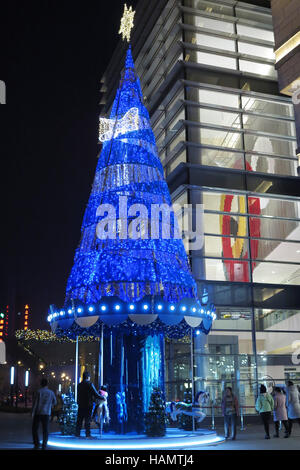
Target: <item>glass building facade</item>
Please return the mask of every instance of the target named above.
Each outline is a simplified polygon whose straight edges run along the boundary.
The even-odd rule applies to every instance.
[[[279,94],[275,67],[274,44],[271,9],[254,4],[227,0],[175,0],[150,2],[142,1],[137,3],[136,26],[132,41],[133,54],[160,155],[174,203],[203,205],[203,244],[201,249],[191,250],[187,240],[185,245],[200,292],[206,289],[217,310],[213,329],[207,338],[194,332],[193,340],[189,337],[179,340],[166,340],[166,391],[168,400],[182,400],[193,384],[194,391],[207,389],[218,407],[225,386],[232,386],[238,395],[245,414],[253,414],[258,384],[283,384],[288,378],[300,384],[300,369],[297,351],[300,346],[300,189],[297,175],[296,136],[292,99]],[[118,75],[120,50],[116,52],[102,80],[102,114],[108,112],[117,82],[111,78]]]

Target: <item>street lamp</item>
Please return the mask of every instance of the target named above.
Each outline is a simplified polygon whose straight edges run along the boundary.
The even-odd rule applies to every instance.
[[[29,382],[29,370],[26,370],[25,373],[25,408],[27,408],[27,397]]]
[[[10,388],[11,402],[12,407],[13,405],[13,392],[14,384],[15,372],[15,368],[13,365],[10,370]]]

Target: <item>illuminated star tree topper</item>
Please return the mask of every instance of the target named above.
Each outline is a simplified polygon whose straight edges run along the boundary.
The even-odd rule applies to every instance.
[[[130,39],[131,29],[132,29],[134,24],[133,21],[135,13],[136,12],[132,10],[132,6],[131,5],[128,9],[126,4],[124,4],[124,10],[119,31],[119,34],[122,34],[122,40],[126,39],[128,43],[129,41],[130,43]]]

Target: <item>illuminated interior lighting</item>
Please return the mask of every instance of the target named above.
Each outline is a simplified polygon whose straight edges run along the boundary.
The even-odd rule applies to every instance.
[[[102,311],[105,311],[106,310],[106,306],[104,305],[102,305],[101,308]]]
[[[68,309],[68,313],[71,314],[72,314],[72,309]]]
[[[148,310],[148,308],[149,308],[147,304],[144,304],[143,308],[145,309],[143,310]]]
[[[299,92],[298,93],[300,77],[299,75],[296,79],[289,83],[282,89],[281,88],[280,93],[293,97],[296,92],[297,96]],[[268,216],[271,217],[273,216]]]
[[[129,307],[130,310],[134,310],[134,305],[132,304],[130,304]]]
[[[163,308],[161,304],[160,303],[157,307],[158,310],[162,310],[162,308]]]
[[[182,308],[182,311],[186,311],[186,307],[184,305]]]
[[[173,305],[171,305],[170,308],[171,311],[174,311],[175,310],[175,306]]]
[[[93,310],[95,309],[91,306],[87,309],[91,312],[95,311]]]
[[[77,311],[79,313],[83,312],[82,311],[82,308],[78,308]]]
[[[277,63],[281,60],[294,49],[300,44],[300,32],[299,30],[296,34],[289,39],[276,50],[275,51],[275,58],[276,58],[275,62]]]
[[[120,310],[120,305],[116,304],[118,305],[115,305],[115,309],[118,310]]]

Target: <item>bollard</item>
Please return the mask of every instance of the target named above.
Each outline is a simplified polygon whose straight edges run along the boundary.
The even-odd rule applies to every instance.
[[[243,410],[243,409],[241,406],[240,411],[241,425],[240,430],[244,430],[245,429],[244,426]]]
[[[212,401],[211,413],[212,419],[212,423],[211,427],[214,431],[215,429],[215,424],[214,409],[214,404]]]

